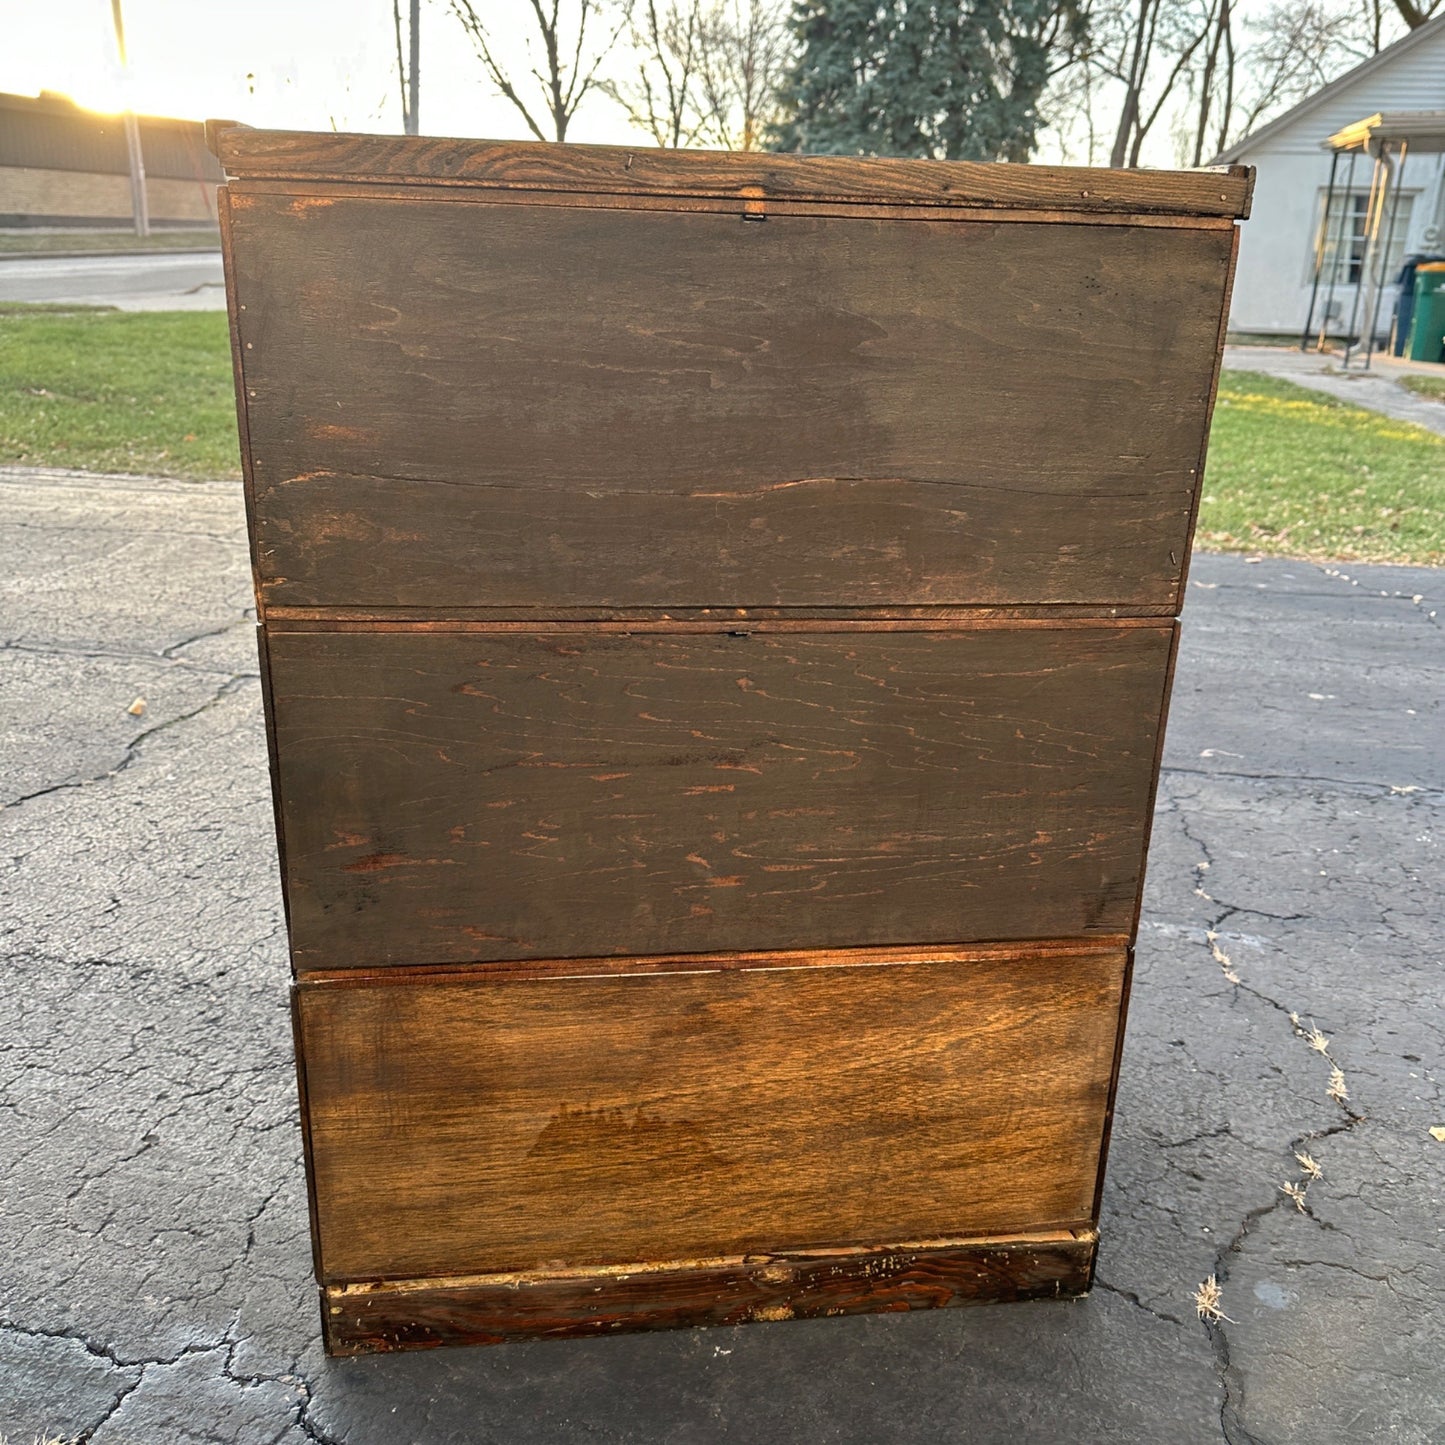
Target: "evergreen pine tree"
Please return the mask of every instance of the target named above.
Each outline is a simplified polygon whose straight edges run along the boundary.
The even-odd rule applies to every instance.
[[[786,117],[771,135],[774,149],[814,153],[885,155],[977,160],[1027,160],[1039,124],[1038,103],[1060,44],[1075,45],[1083,38],[1084,22],[1078,0],[797,0],[792,21],[799,52],[781,92]]]

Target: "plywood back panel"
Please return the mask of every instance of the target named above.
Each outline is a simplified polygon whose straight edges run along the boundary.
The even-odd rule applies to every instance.
[[[417,196],[242,194],[230,197],[230,232],[252,454],[258,575],[270,606],[504,608],[1122,605],[1173,611],[1184,565],[1233,230],[771,215],[760,225],[741,215],[440,201]]]
[[[1173,624],[984,626],[956,631],[615,634],[582,627],[525,633],[484,630],[276,631],[268,642],[270,681],[292,946],[300,969],[506,959],[1128,934],[1132,926]]]

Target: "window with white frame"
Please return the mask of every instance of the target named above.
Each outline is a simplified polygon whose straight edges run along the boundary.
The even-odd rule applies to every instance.
[[[1320,273],[1320,284],[1340,286],[1357,284],[1361,278],[1369,220],[1369,191],[1339,191],[1330,199],[1325,228],[1323,263]],[[1379,274],[1386,285],[1392,282],[1401,264],[1409,231],[1414,197],[1410,192],[1400,192],[1397,210],[1394,195],[1387,196],[1380,222],[1379,246],[1389,244]],[[1315,251],[1312,244],[1308,264],[1309,277],[1313,278]],[[1319,204],[1323,207],[1327,193],[1321,190]]]

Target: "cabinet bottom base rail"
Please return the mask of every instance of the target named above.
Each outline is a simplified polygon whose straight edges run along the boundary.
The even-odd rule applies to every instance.
[[[1091,1287],[1098,1236],[1093,1227],[985,1238],[929,1241],[886,1246],[815,1249],[713,1259],[414,1280],[347,1283],[322,1287],[321,1304],[327,1353],[340,1356],[457,1345],[498,1344],[516,1340],[592,1336],[644,1330],[725,1325],[1081,1296]]]

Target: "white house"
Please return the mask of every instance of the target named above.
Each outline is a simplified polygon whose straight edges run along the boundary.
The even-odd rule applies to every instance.
[[[1445,111],[1445,14],[1426,23],[1223,152],[1215,163],[1244,163],[1258,168],[1252,215],[1243,227],[1229,325],[1234,332],[1299,335],[1309,311],[1321,215],[1330,178],[1332,155],[1323,145],[1330,136],[1378,112]],[[1368,154],[1357,158],[1350,178],[1351,156],[1340,156],[1320,288],[1321,303],[1333,280],[1331,333],[1345,330],[1361,277],[1372,166]],[[1445,161],[1440,153],[1407,154],[1401,182],[1394,235],[1381,272],[1388,282],[1398,272],[1400,259],[1409,253],[1445,252]],[[1388,299],[1379,317],[1382,330],[1390,315]],[[1323,317],[1317,308],[1313,327],[1317,330]],[[1344,243],[1335,245],[1342,220]]]

